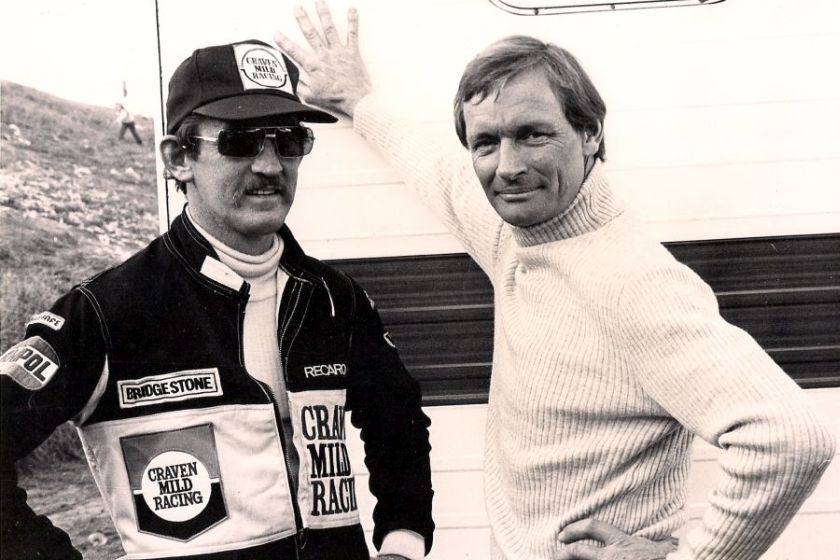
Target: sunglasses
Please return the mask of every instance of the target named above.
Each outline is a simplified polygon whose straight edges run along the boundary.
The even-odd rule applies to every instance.
[[[252,158],[258,156],[262,150],[267,138],[273,139],[279,157],[294,158],[303,156],[311,152],[314,142],[314,134],[311,129],[301,126],[292,126],[288,127],[277,127],[221,130],[216,138],[200,136],[194,136],[190,138],[216,143],[219,154],[225,156],[243,158]]]

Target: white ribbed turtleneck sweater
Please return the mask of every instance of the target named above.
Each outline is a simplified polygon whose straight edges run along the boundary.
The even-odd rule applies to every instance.
[[[396,118],[371,95],[355,106],[355,130],[377,146],[460,241],[493,282],[495,302],[494,355],[488,411],[485,458],[486,505],[492,533],[491,556],[497,560],[549,560],[562,551],[557,535],[570,522],[593,517],[640,536],[657,540],[667,538],[686,521],[686,480],[694,434],[722,449],[723,477],[711,495],[704,521],[668,559],[755,560],[772,543],[814,487],[834,453],[834,440],[799,389],[748,334],[721,319],[712,290],[692,271],[675,260],[620,203],[608,185],[602,163],[595,166],[567,212],[545,223],[525,229],[505,225],[488,203],[465,151]]]
[[[206,238],[218,255],[221,262],[231,269],[250,285],[249,299],[246,308],[243,329],[243,350],[246,369],[252,376],[269,385],[276,398],[284,422],[289,420],[289,410],[277,336],[277,321],[279,302],[288,277],[278,266],[283,250],[283,244],[279,236],[274,236],[271,247],[264,253],[257,255],[249,255],[233,249],[214,237],[197,223],[192,217],[187,208],[188,214],[192,223],[202,236]]]

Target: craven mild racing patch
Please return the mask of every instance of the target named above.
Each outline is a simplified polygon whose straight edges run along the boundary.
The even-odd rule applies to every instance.
[[[183,541],[190,540],[227,518],[227,511],[223,493],[218,457],[212,425],[207,424],[177,430],[127,437],[120,440],[136,512],[138,531]]]
[[[346,443],[345,414],[344,406],[346,395],[344,390],[293,392],[289,394],[290,413],[294,429],[294,441],[300,460],[298,497],[302,515],[308,527],[320,529],[351,525],[359,521],[359,516],[354,475]]]
[[[265,45],[259,45],[251,43],[241,43],[233,46],[235,56],[244,90],[263,89],[279,90],[293,95],[292,85],[282,55],[278,50]]]
[[[60,363],[56,352],[45,340],[38,336],[34,336],[24,340],[12,347],[0,357],[0,374],[9,376],[19,385],[31,391],[41,390],[49,382],[58,370]]]
[[[182,401],[197,398],[213,396],[219,396],[223,394],[218,369],[213,368],[186,370],[132,380],[118,382],[119,402],[121,408],[128,408],[155,405],[167,402]]]

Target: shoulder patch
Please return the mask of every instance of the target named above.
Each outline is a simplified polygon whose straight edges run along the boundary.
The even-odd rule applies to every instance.
[[[32,391],[38,391],[48,384],[59,368],[60,364],[57,354],[47,341],[40,337],[35,336],[26,339],[11,348],[0,357],[0,374],[8,376],[23,388]]]
[[[29,320],[26,324],[26,326],[33,324],[42,324],[56,331],[60,330],[64,324],[65,319],[57,315],[47,311],[31,316]]]

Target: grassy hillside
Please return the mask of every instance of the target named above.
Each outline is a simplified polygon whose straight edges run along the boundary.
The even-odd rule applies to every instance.
[[[48,308],[54,300],[74,284],[100,270],[118,263],[158,235],[153,122],[135,115],[143,145],[136,145],[128,133],[122,142],[117,139],[118,127],[113,109],[70,102],[5,80],[0,86],[0,284],[0,353],[22,338],[28,316]],[[74,431],[64,425],[22,464],[23,486],[30,489],[29,505],[69,532],[74,544],[88,560],[115,558],[124,553],[85,464],[81,461],[82,453]]]
[[[4,81],[0,86],[0,137],[2,141],[0,160],[0,293],[0,351],[4,350],[22,336],[24,322],[29,315],[44,308],[74,283],[107,266],[117,263],[152,239],[157,232],[153,122],[147,118],[136,117],[144,143],[139,146],[129,139],[117,140],[118,125],[112,108],[91,106],[67,101],[33,89]]]

